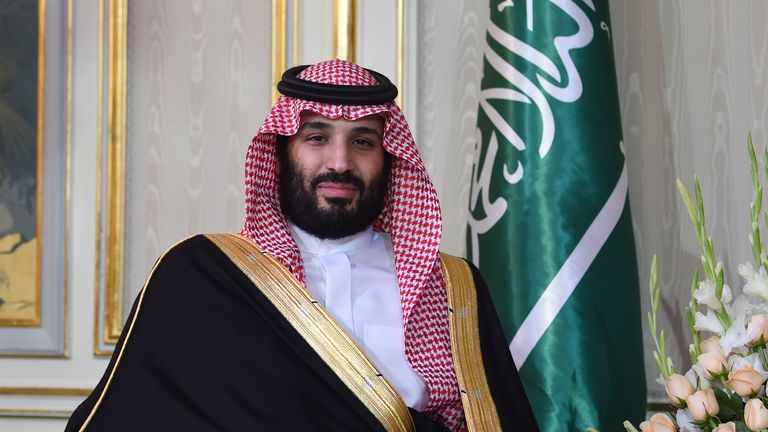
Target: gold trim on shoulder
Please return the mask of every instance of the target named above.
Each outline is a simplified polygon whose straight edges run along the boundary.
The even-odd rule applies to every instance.
[[[502,431],[496,408],[487,382],[480,345],[476,290],[471,271],[467,263],[456,257],[441,253],[441,263],[446,285],[450,315],[449,326],[454,365],[461,394],[468,431]]]
[[[208,238],[226,254],[230,259],[270,301],[340,379],[361,401],[381,423],[387,431],[414,431],[415,427],[407,407],[397,392],[344,330],[291,273],[284,265],[274,258],[259,251],[256,245],[247,238],[234,234],[207,234]]]

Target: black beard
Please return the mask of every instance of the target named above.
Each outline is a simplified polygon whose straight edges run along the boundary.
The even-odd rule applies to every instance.
[[[382,173],[372,180],[368,188],[360,178],[348,172],[344,173],[328,172],[320,174],[308,181],[284,152],[278,149],[278,159],[281,169],[279,178],[281,210],[287,219],[303,230],[321,239],[338,239],[358,233],[368,228],[376,219],[384,207],[391,159],[386,157]],[[356,205],[353,205],[353,200],[339,197],[325,198],[329,208],[320,208],[317,187],[321,182],[345,183],[354,186],[359,192]]]

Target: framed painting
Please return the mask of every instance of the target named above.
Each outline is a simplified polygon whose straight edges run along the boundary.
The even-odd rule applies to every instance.
[[[66,356],[65,331],[66,309],[66,277],[69,143],[68,138],[68,38],[66,2],[55,2],[19,0],[0,0],[0,356]]]

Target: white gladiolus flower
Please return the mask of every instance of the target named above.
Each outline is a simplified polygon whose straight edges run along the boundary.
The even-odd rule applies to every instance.
[[[708,331],[716,334],[722,336],[724,332],[722,325],[711,309],[708,309],[706,317],[700,312],[696,312],[695,317],[695,321],[694,328],[699,331]],[[721,341],[721,345],[723,345],[722,340]],[[725,346],[724,349],[725,352]]]
[[[760,299],[755,301],[751,301],[747,304],[746,311],[746,315],[748,316],[764,314],[768,314],[768,302]]]
[[[739,315],[732,319],[731,325],[725,334],[721,338],[720,343],[726,355],[743,347],[758,335],[759,335],[761,330],[759,327],[753,326],[751,328],[747,328],[745,324],[745,315]]]
[[[725,304],[726,310],[729,316],[733,320],[740,317],[745,318],[750,301],[748,297],[744,295],[739,295],[732,304]]]
[[[691,368],[683,375],[690,381],[692,385],[696,388],[698,380],[698,377],[696,373],[693,368]]]
[[[733,299],[732,291],[729,286],[728,284],[724,284],[720,299],[721,303],[725,304],[729,304]]]
[[[709,280],[705,280],[700,282],[699,283],[698,288],[693,292],[693,296],[699,304],[705,305],[714,310],[718,310],[722,308],[722,303],[729,303],[733,297],[729,286],[724,284],[720,300],[717,299],[715,291],[715,286],[713,282]]]
[[[746,263],[738,266],[738,273],[743,276],[747,282],[743,289],[744,293],[767,300],[768,300],[768,275],[763,267],[761,265],[756,272],[751,262]]]
[[[733,299],[731,288],[725,283],[722,290],[721,297],[718,301],[716,296],[714,283],[709,280],[700,281],[698,288],[693,292],[693,296],[698,303],[705,305],[714,310],[720,310],[724,304],[729,304]]]
[[[748,365],[750,366],[752,365],[751,356],[745,357],[737,355],[733,355],[729,357],[729,370],[736,370]]]
[[[712,383],[709,379],[709,374],[705,368],[698,364],[694,364],[691,368],[691,375],[698,378],[698,382],[694,379],[694,387],[700,390],[706,390],[712,388]],[[697,387],[696,381],[698,385]]]
[[[700,430],[693,423],[693,419],[690,413],[687,409],[678,409],[676,413],[676,422],[681,431],[682,432],[699,432]]]
[[[749,261],[738,265],[737,270],[740,275],[748,282],[754,279],[756,275],[756,272],[752,263]]]

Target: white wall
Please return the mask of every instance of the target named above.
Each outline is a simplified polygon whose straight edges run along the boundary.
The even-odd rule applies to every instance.
[[[680,177],[691,189],[695,174],[700,177],[708,228],[714,241],[717,258],[723,262],[727,283],[739,293],[743,284],[736,272],[737,264],[752,258],[747,238],[750,228],[749,212],[752,190],[746,146],[747,131],[751,130],[759,155],[768,143],[768,67],[768,31],[764,25],[768,17],[768,3],[757,1],[729,2],[703,2],[694,0],[650,1],[611,1],[613,31],[623,123],[630,179],[630,193],[641,280],[642,296],[647,311],[646,286],[652,254],[658,254],[659,278],[663,298],[659,313],[662,327],[667,329],[676,369],[685,371],[689,366],[687,347],[689,343],[683,309],[688,304],[691,279],[701,254],[690,222],[673,182]],[[651,357],[646,355],[646,373],[652,397],[665,399],[664,391],[651,380],[658,375]],[[650,353],[652,342],[646,337],[646,351]]]

